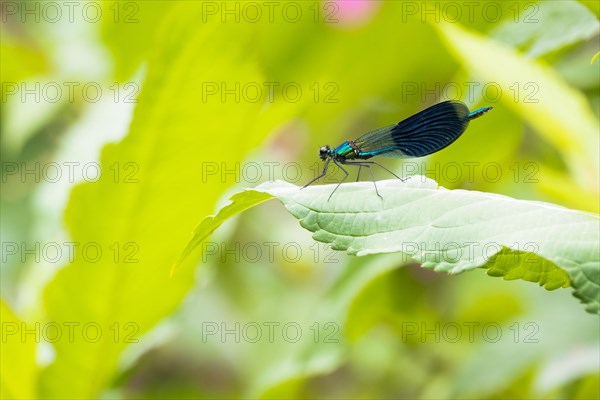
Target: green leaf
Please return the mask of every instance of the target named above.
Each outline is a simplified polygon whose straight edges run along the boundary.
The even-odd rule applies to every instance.
[[[436,182],[421,176],[413,176],[406,184],[393,180],[377,182],[383,201],[377,196],[371,183],[345,184],[337,191],[331,201],[327,201],[334,185],[312,187],[301,191],[293,185],[278,183],[262,185],[256,188],[277,196],[306,229],[310,230],[316,240],[332,244],[333,248],[355,255],[400,252],[422,263],[423,267],[454,274],[475,268],[494,266],[493,274],[510,269],[509,278],[516,276],[535,281],[549,289],[566,286],[569,277],[576,294],[584,303],[589,312],[598,313],[600,305],[599,217],[594,214],[576,211],[547,203],[518,200],[495,194],[461,190],[447,190],[437,186]],[[492,259],[498,252],[513,259],[511,268],[507,267],[504,257]]]
[[[35,389],[38,372],[38,368],[36,364],[35,357],[36,342],[39,338],[35,333],[31,335],[34,325],[30,324],[26,324],[14,315],[12,311],[4,301],[0,300],[0,321],[2,328],[2,350],[0,354],[0,397],[3,399],[29,399],[36,398],[35,393]],[[30,333],[26,335],[21,334],[27,329]]]
[[[194,270],[190,266],[169,280],[169,269],[200,216],[209,214],[228,184],[221,179],[203,180],[203,163],[218,161],[228,166],[243,159],[260,144],[271,127],[257,124],[263,115],[262,104],[245,102],[232,105],[222,102],[202,103],[201,91],[203,82],[223,82],[233,78],[245,82],[263,81],[256,58],[247,52],[252,46],[251,26],[216,24],[197,25],[202,13],[201,4],[180,1],[164,24],[162,34],[153,44],[154,52],[149,61],[147,78],[137,104],[129,134],[121,143],[108,145],[101,154],[102,175],[98,181],[75,186],[66,210],[66,223],[73,242],[79,243],[72,262],[59,272],[45,290],[45,304],[48,321],[77,322],[82,326],[91,323],[103,330],[98,340],[60,341],[54,344],[56,357],[53,363],[43,371],[42,397],[67,398],[98,398],[119,372],[119,359],[123,350],[175,310],[194,283]],[[80,248],[89,244],[102,250],[102,256],[97,260],[94,253],[83,253]]]
[[[111,53],[115,62],[114,69],[114,74],[117,79],[124,81],[131,78],[134,72],[149,55],[154,44],[155,36],[162,31],[157,29],[173,7],[174,3],[166,1],[117,1],[113,2],[101,2],[102,13],[105,17],[101,19],[101,38]]]
[[[384,200],[376,196],[372,183],[366,182],[341,185],[330,202],[328,199],[335,185],[312,186],[304,190],[285,182],[265,183],[254,189],[277,197],[304,228],[312,232],[315,240],[331,244],[334,250],[345,250],[349,255],[360,255],[401,252],[401,260],[406,263],[411,258],[421,263],[423,267],[453,274],[481,267],[488,268],[490,275],[537,282],[549,290],[568,286],[569,280],[576,296],[586,304],[586,310],[592,313],[600,312],[600,248],[599,217],[595,214],[572,210],[548,203],[518,200],[496,194],[461,190],[448,190],[438,186],[436,182],[422,176],[414,176],[406,182],[394,180],[380,181],[376,184]],[[186,253],[190,252],[194,246],[188,246]],[[193,238],[194,243],[199,243],[199,238]]]
[[[238,193],[231,197],[231,203],[224,207],[215,215],[206,217],[196,228],[193,233],[192,238],[178,259],[172,267],[171,272],[171,277],[176,271],[178,266],[182,264],[185,259],[216,229],[224,222],[228,219],[273,197],[266,193],[251,191]]]
[[[516,251],[504,247],[501,251],[493,255],[488,262],[484,266],[487,270],[488,275],[496,277],[502,277],[506,280],[511,280],[520,279],[531,282],[538,282],[540,286],[544,286],[548,290],[554,290],[563,287],[569,287],[569,277],[564,271],[545,259],[532,252]]]

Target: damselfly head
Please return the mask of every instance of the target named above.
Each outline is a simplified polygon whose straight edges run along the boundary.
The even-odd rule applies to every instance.
[[[328,145],[321,147],[319,151],[319,157],[323,160],[327,159],[329,155],[330,151],[330,149],[329,145]]]

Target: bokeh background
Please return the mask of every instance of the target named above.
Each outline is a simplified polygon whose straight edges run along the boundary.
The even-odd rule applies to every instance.
[[[232,193],[268,180],[283,179],[301,185],[319,173],[318,147],[354,138],[363,132],[397,121],[444,99],[460,99],[472,108],[493,105],[494,110],[475,122],[453,146],[422,160],[387,161],[385,165],[405,174],[423,173],[446,187],[485,191],[599,212],[598,132],[600,60],[592,61],[600,46],[597,1],[421,2],[340,0],[283,2],[139,1],[67,2],[2,1],[1,55],[2,259],[2,359],[0,375],[3,398],[512,398],[599,398],[599,317],[586,313],[567,288],[549,292],[532,283],[491,278],[482,270],[451,277],[425,270],[398,255],[351,257],[315,242],[276,201],[265,203],[228,222],[171,278],[169,272],[197,224],[224,204]],[[328,183],[342,176],[333,169]]]

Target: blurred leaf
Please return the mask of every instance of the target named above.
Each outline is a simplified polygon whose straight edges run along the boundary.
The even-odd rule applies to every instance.
[[[590,374],[593,374],[600,369],[600,359],[596,356],[600,351],[600,345],[596,338],[592,338],[592,343],[582,343],[582,340],[575,346],[568,347],[554,357],[550,359],[541,372],[536,384],[543,391],[556,390]],[[570,337],[576,337],[572,332],[571,335],[566,337],[564,342],[568,342]],[[589,327],[583,327],[593,331],[595,327],[592,323]],[[570,330],[575,330],[571,325]],[[559,335],[564,333],[562,331]]]
[[[409,282],[405,285],[398,279],[394,279],[401,270],[395,269],[381,274],[363,283],[364,287],[352,299],[344,326],[344,333],[350,342],[355,342],[371,329],[382,321],[400,319],[399,315],[406,316],[419,300],[412,292],[406,290],[408,285],[415,282]],[[423,320],[429,317],[426,312],[419,316]],[[397,295],[403,293],[402,297]]]
[[[101,37],[112,54],[115,65],[114,74],[117,80],[124,81],[130,78],[143,61],[148,58],[158,35],[162,33],[160,26],[173,7],[174,2],[168,1],[121,1],[101,2],[103,16],[101,28]]]
[[[461,366],[453,384],[456,392],[452,397],[457,398],[516,398],[514,392],[516,388],[522,397],[525,392],[528,398],[537,398],[529,394],[534,366],[540,362],[541,354],[535,346],[519,343],[515,343],[501,338],[499,342],[492,345],[486,343],[478,347],[478,351],[473,353],[470,359],[466,360],[465,365]],[[494,396],[500,393],[499,397]],[[477,379],[472,378],[477,375]]]
[[[592,373],[587,377],[583,379],[575,385],[574,389],[570,396],[573,400],[581,400],[597,398],[600,391],[600,378],[597,373]]]
[[[217,160],[227,166],[237,162],[260,143],[268,129],[255,124],[261,115],[261,104],[248,103],[203,102],[200,93],[203,82],[222,82],[232,77],[247,82],[261,80],[256,60],[247,49],[252,48],[247,26],[217,24],[198,26],[202,5],[192,2],[179,2],[154,46],[156,51],[150,59],[147,79],[140,97],[129,134],[121,143],[107,146],[101,154],[102,175],[99,181],[74,187],[66,212],[66,222],[73,240],[83,245],[94,243],[104,251],[101,260],[94,260],[77,251],[73,262],[58,273],[44,294],[48,320],[98,323],[103,333],[97,342],[55,343],[56,359],[43,373],[43,396],[63,398],[95,398],[108,386],[117,371],[119,356],[129,340],[138,338],[175,310],[193,283],[193,268],[188,268],[169,280],[169,269],[200,216],[209,214],[228,184],[222,179],[205,180],[204,165]]]
[[[362,322],[351,318],[352,309],[361,293],[374,282],[378,282],[379,278],[400,267],[395,257],[389,256],[385,256],[370,259],[352,260],[343,273],[336,281],[322,301],[314,319],[328,322],[324,324],[320,324],[319,339],[308,344],[291,360],[282,354],[282,362],[275,364],[272,370],[266,371],[256,390],[260,398],[303,398],[310,397],[303,390],[309,378],[331,373],[344,362],[348,353],[345,342],[339,339],[348,336],[347,328],[354,332],[354,324]],[[352,332],[351,339],[357,336]]]
[[[598,321],[596,316],[570,312],[570,307],[565,301],[564,292],[559,292],[552,296],[547,296],[538,291],[528,294],[522,293],[527,299],[523,305],[528,309],[503,322],[493,319],[489,321],[478,319],[468,319],[477,322],[479,327],[487,326],[490,330],[481,336],[483,340],[478,342],[475,349],[459,364],[453,373],[452,385],[454,391],[453,398],[498,398],[498,393],[505,393],[501,398],[573,398],[566,393],[556,392],[559,387],[565,388],[568,384],[597,370],[600,364],[598,357]],[[482,291],[482,288],[463,287],[463,291],[468,290]],[[521,381],[524,375],[530,375],[526,382]],[[482,306],[494,307],[482,302]],[[529,392],[529,397],[522,394]],[[477,298],[478,302],[486,300]]]
[[[16,317],[4,301],[0,299],[0,321],[2,328],[2,350],[0,354],[0,397],[3,399],[31,399],[36,398],[35,392],[38,370],[35,358],[36,342],[39,340],[38,333],[32,333],[33,325],[27,325]],[[27,328],[28,334],[24,336],[23,332]]]
[[[31,97],[23,99],[23,86],[32,87],[36,82],[28,82],[35,76],[40,82],[40,76],[49,70],[49,61],[41,48],[30,42],[22,40],[14,40],[3,22],[2,27],[2,40],[0,44],[0,83],[0,95],[2,107],[1,134],[0,139],[4,152],[19,154],[25,142],[34,134],[36,129],[49,125],[53,115],[61,109],[63,105],[37,101],[32,101]]]
[[[600,17],[600,5],[597,1],[593,0],[579,0],[579,4],[580,3],[586,6],[589,10],[593,12],[596,17]]]
[[[304,383],[309,377],[329,373],[335,370],[340,364],[343,357],[343,347],[335,344],[329,344],[329,346],[322,346],[314,345],[309,348],[310,355],[303,355],[302,359],[290,361],[282,364],[277,364],[276,369],[267,377],[274,380],[259,392],[259,396],[252,396],[252,398],[271,399],[304,398],[301,394]],[[321,350],[322,351],[315,351],[315,347]]]
[[[521,10],[521,16],[516,24],[512,21],[506,21],[490,33],[491,37],[496,38],[513,46],[523,49],[527,49],[526,53],[534,58],[597,35],[600,29],[597,18],[585,7],[575,1],[556,1],[550,2],[529,3],[525,10]]]
[[[328,296],[334,309],[341,314],[344,319],[343,327],[345,337],[352,342],[356,341],[376,323],[379,316],[373,314],[373,310],[388,309],[390,303],[397,304],[398,299],[392,298],[393,294],[381,288],[390,289],[391,282],[388,278],[405,265],[398,261],[396,256],[388,255],[364,261],[356,261],[352,263],[338,280]],[[395,284],[392,292],[398,292],[399,287]],[[410,296],[406,296],[407,301],[413,302]]]
[[[475,188],[497,192],[499,188],[498,181],[491,185],[484,171],[490,166],[499,166],[503,164],[515,164],[515,156],[523,136],[523,125],[508,108],[502,106],[496,107],[484,117],[470,123],[469,127],[454,144],[428,157],[426,166],[420,172],[437,181],[446,188]],[[500,177],[508,181],[514,178],[510,173],[505,173]],[[419,159],[403,161],[405,163],[425,163]],[[482,103],[481,106],[487,106],[491,105]],[[508,167],[503,171],[510,171]],[[427,173],[428,169],[434,173]],[[472,105],[472,109],[477,107]]]
[[[462,165],[466,162],[478,163],[477,165],[509,159],[513,160],[522,139],[522,125],[510,110],[502,106],[496,107],[483,118],[470,122],[468,129],[464,132],[456,142],[444,149],[431,155],[431,161],[450,162],[458,162]],[[471,109],[494,105],[481,102],[479,105],[472,105]]]
[[[521,91],[518,101],[514,101],[508,96],[502,96],[502,101],[536,129],[538,133],[555,146],[562,154],[582,190],[593,196],[598,196],[600,178],[598,174],[600,157],[599,150],[598,122],[584,96],[567,84],[549,67],[525,56],[506,46],[453,24],[444,23],[435,26],[448,45],[472,72],[484,79],[498,84],[504,93],[512,93],[515,84],[524,87],[527,83],[537,90],[534,95]]]
[[[583,195],[578,184],[573,181],[570,176],[563,173],[558,173],[549,168],[544,168],[543,163],[539,172],[539,178],[535,178],[538,182],[539,187],[542,192],[551,196],[554,200],[578,209],[590,211],[597,213],[600,211],[600,204],[597,197],[590,195]]]
[[[5,90],[10,82],[15,84],[32,76],[41,74],[47,72],[49,62],[41,49],[27,42],[24,43],[11,38],[9,33],[4,31],[4,23],[2,29],[2,41],[0,45],[0,50],[2,54],[0,61],[0,76],[3,83],[0,87],[2,91],[2,103],[4,103]]]

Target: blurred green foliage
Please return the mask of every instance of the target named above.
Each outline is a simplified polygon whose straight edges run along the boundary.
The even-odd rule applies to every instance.
[[[598,133],[600,62],[589,63],[599,48],[598,2],[553,1],[549,2],[478,2],[470,19],[466,3],[454,2],[465,13],[457,19],[445,2],[295,2],[302,16],[296,23],[279,2],[270,21],[266,3],[252,3],[263,11],[258,21],[243,2],[160,1],[77,3],[72,23],[62,2],[63,17],[56,21],[43,1],[2,2],[1,77],[2,236],[1,315],[3,333],[0,377],[2,398],[212,398],[217,397],[598,398],[598,317],[581,313],[566,291],[545,292],[526,282],[501,282],[478,272],[449,277],[404,264],[393,256],[353,257],[316,247],[308,232],[276,204],[264,204],[225,224],[210,240],[230,248],[251,243],[297,244],[303,251],[298,259],[276,251],[273,258],[252,259],[204,253],[169,278],[170,270],[199,220],[210,214],[235,191],[258,184],[222,174],[223,167],[270,162],[301,164],[305,182],[317,166],[316,150],[400,119],[448,97],[460,98],[473,108],[491,103],[495,108],[450,147],[427,159],[387,165],[402,171],[414,166],[446,187],[487,191],[594,212],[599,210]],[[57,183],[20,174],[23,167],[52,164],[100,162],[101,178],[73,186],[71,180]],[[8,254],[7,242],[41,253],[34,245],[61,242],[96,243],[105,253],[96,263],[76,251],[72,260]],[[278,83],[273,102],[206,94],[213,84],[236,85]],[[56,102],[23,94],[24,86],[79,83],[72,97],[64,93]],[[480,170],[470,179],[463,163],[498,164],[503,176],[492,180]],[[282,95],[281,88],[290,82],[303,90],[296,102]],[[103,98],[94,102],[81,88],[90,82],[102,88]],[[471,81],[501,91],[502,95],[465,91]],[[87,323],[102,328],[97,341],[80,333]],[[281,333],[285,324],[303,330],[297,342]],[[464,169],[458,180],[442,171],[457,162]],[[262,336],[254,343],[242,329],[255,329],[262,326]],[[59,340],[47,340],[55,324],[64,330]],[[91,13],[101,7],[98,19],[80,14],[87,4]],[[208,176],[206,168],[217,165],[219,174]],[[67,326],[75,326],[75,339],[70,341]],[[266,326],[277,328],[271,341]],[[123,101],[133,93],[137,103]]]

